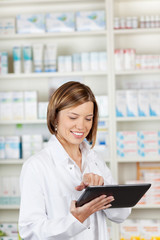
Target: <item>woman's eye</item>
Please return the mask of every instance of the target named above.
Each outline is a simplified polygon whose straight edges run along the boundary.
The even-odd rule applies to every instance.
[[[75,120],[77,118],[73,117],[69,117],[70,119]]]
[[[85,119],[88,121],[92,121],[92,117],[91,119]]]

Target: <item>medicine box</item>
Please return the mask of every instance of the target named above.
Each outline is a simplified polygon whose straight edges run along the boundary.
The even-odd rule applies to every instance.
[[[138,98],[137,96],[138,94],[136,90],[129,90],[127,91],[126,92],[127,112],[127,116],[130,117],[137,117],[138,115]]]
[[[5,35],[14,34],[15,32],[15,19],[13,18],[0,18],[0,35]]]
[[[126,109],[127,109],[126,102],[126,91],[121,90],[117,90],[119,91],[116,91],[116,116],[119,117],[126,117],[127,114]]]
[[[106,26],[105,19],[105,12],[102,10],[98,11],[82,11],[76,12],[76,27],[77,31],[91,31],[100,30],[104,30]]]
[[[60,13],[50,13],[46,14],[45,18],[46,26],[46,31],[49,32],[73,32],[75,29],[75,22],[74,13],[72,12],[64,12]]]
[[[149,91],[147,90],[139,90],[138,93],[138,115],[142,117],[146,117],[150,115],[149,108]]]
[[[37,119],[37,92],[35,91],[25,91],[24,94],[24,115],[26,120],[33,120]]]
[[[12,120],[12,92],[0,92],[0,120]]]
[[[44,14],[21,14],[16,16],[17,29],[17,33],[21,34],[32,33],[44,33],[45,31],[45,21]]]
[[[21,91],[17,92],[12,92],[12,112],[13,120],[23,120],[24,118],[24,105],[23,96],[23,92],[19,92]]]

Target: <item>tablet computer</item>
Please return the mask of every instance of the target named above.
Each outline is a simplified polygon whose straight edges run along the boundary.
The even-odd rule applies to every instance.
[[[85,190],[79,198],[76,203],[76,206],[79,207],[87,203],[95,198],[105,194],[105,195],[109,196],[113,196],[115,200],[111,202],[111,205],[113,205],[109,208],[120,208],[131,207],[135,206],[142,197],[150,187],[152,185],[149,183],[143,183],[141,184],[135,184],[115,185],[95,186],[90,186],[85,189]]]

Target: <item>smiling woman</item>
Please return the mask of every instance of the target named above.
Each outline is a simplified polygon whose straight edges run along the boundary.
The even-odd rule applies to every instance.
[[[83,106],[83,109],[81,109],[82,114],[85,118],[89,120],[93,118],[90,131],[89,132],[86,137],[88,141],[92,141],[93,142],[92,146],[95,146],[97,128],[98,120],[98,109],[95,97],[92,92],[90,88],[87,86],[78,82],[72,82],[72,81],[64,84],[52,95],[49,103],[48,110],[47,119],[48,127],[50,131],[52,134],[56,134],[55,127],[57,128],[58,122],[58,115],[62,110],[66,110],[67,111],[63,113],[66,113],[72,118],[76,119],[79,113],[74,112],[73,109],[74,108],[81,105],[85,103],[87,104],[87,106]],[[93,105],[91,110],[86,108],[91,105],[89,104]],[[84,110],[85,108],[85,112],[83,112]],[[86,112],[86,116],[84,116],[85,114]]]
[[[51,97],[48,107],[47,120],[48,127],[52,135],[46,147],[41,151],[27,160],[23,166],[20,179],[21,193],[21,200],[19,222],[19,229],[21,237],[25,240],[47,240],[51,239],[60,240],[86,240],[90,239],[95,240],[108,240],[106,221],[106,217],[112,221],[117,222],[121,222],[127,218],[130,213],[130,209],[109,209],[114,199],[112,196],[103,195],[87,203],[80,207],[76,207],[76,200],[81,195],[81,191],[88,186],[98,186],[116,183],[113,179],[110,171],[104,162],[100,160],[92,148],[95,145],[98,119],[98,109],[96,101],[91,89],[87,86],[78,82],[71,81],[66,83],[56,90]],[[92,143],[92,147],[84,140],[85,138]]]

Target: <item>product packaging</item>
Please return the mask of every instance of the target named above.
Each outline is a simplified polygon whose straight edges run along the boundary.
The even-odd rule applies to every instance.
[[[21,34],[34,33],[44,33],[45,31],[45,26],[44,15],[42,14],[19,14],[21,15],[17,15],[16,19],[17,29],[17,33]]]
[[[72,12],[65,12],[61,13],[50,13],[46,14],[45,20],[46,22],[46,31],[49,32],[73,32],[75,29],[75,24],[74,13]]]
[[[31,73],[32,71],[32,47],[28,45],[29,46],[25,45],[27,46],[23,46],[23,65],[24,73]]]
[[[98,11],[86,11],[76,12],[76,27],[77,31],[89,31],[104,30],[106,26],[105,17],[105,12],[102,10]]]
[[[17,74],[21,73],[21,47],[19,46],[14,46],[13,49],[13,65],[14,73]]]
[[[40,44],[33,44],[33,58],[34,68],[34,72],[38,73],[42,72],[43,66],[43,45],[39,43]]]

